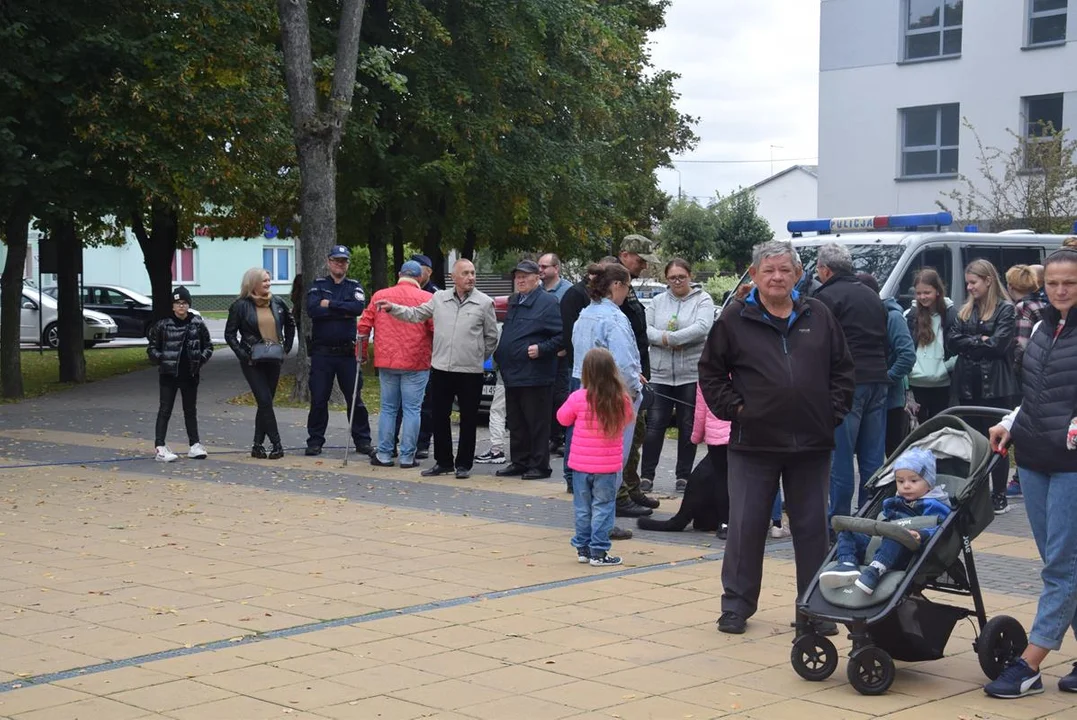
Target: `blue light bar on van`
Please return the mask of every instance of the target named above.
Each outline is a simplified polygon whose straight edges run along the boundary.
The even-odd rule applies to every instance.
[[[860,216],[824,219],[796,220],[787,222],[787,232],[794,233],[815,232],[819,233],[850,232],[922,227],[927,226],[947,226],[953,223],[952,215],[947,212],[938,212],[934,213],[906,214],[883,216]]]

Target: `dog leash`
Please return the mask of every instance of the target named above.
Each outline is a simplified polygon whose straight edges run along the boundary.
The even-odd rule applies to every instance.
[[[656,396],[670,401],[684,405],[695,410],[695,403],[691,403],[672,396],[671,396],[655,391],[652,384],[648,382],[646,384],[650,392]]]

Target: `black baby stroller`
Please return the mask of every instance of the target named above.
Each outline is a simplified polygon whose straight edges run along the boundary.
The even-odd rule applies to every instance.
[[[864,559],[869,562],[882,536],[891,537],[914,550],[920,549],[908,531],[938,518],[914,518],[897,522],[875,522],[884,500],[896,493],[891,466],[902,452],[913,446],[931,450],[937,457],[937,485],[945,488],[953,509],[927,543],[910,561],[905,571],[887,571],[873,595],[866,594],[853,585],[837,588],[823,587],[818,575],[835,564],[835,547],[798,604],[799,624],[791,655],[792,668],[807,681],[823,681],[837,669],[838,657],[834,644],[814,630],[817,620],[828,620],[848,626],[852,647],[847,670],[848,680],[859,693],[870,695],[885,693],[895,679],[895,660],[914,662],[939,659],[958,620],[974,616],[980,628],[973,645],[985,676],[995,680],[1009,660],[1021,654],[1027,644],[1026,632],[1016,619],[1004,615],[987,619],[970,543],[990,524],[994,516],[990,496],[990,470],[1006,457],[992,452],[987,439],[957,416],[975,416],[999,419],[1005,412],[989,408],[957,407],[924,423],[913,431],[866,485],[873,495],[854,517],[833,517],[834,530],[852,530],[875,535]],[[923,595],[924,590],[972,597],[974,610],[933,601]]]

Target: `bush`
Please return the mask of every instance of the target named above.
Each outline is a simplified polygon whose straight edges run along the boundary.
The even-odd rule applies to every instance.
[[[720,304],[726,292],[734,290],[740,283],[740,276],[734,275],[714,275],[708,279],[704,285],[704,289],[710,294],[716,304]]]

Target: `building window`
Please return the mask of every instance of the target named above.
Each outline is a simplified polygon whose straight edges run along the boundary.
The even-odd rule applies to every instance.
[[[173,259],[171,269],[173,282],[183,284],[193,284],[196,282],[195,277],[195,248],[176,249]]]
[[[1061,161],[1061,138],[1059,134],[1063,128],[1063,94],[1050,94],[1023,98],[1023,119],[1025,123],[1025,166],[1030,169],[1043,168],[1049,162]]]
[[[913,60],[956,56],[961,54],[963,0],[906,0],[905,37],[905,60]]]
[[[1029,0],[1028,46],[1032,46],[1062,42],[1066,41],[1067,8],[1068,0]]]
[[[958,173],[959,104],[948,105],[908,108],[902,110],[902,177],[917,177],[951,175]]]
[[[291,248],[285,247],[263,247],[263,267],[270,275],[271,281],[276,282],[286,282],[291,280]]]

